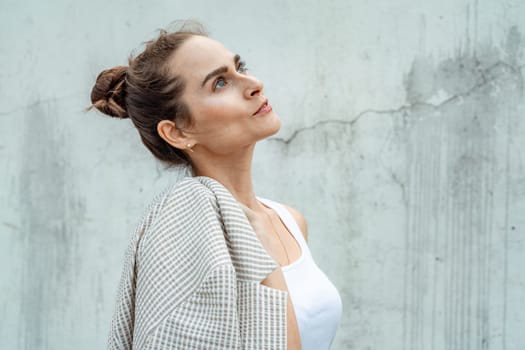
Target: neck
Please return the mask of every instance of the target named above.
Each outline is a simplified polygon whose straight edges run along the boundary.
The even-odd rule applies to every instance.
[[[192,153],[192,162],[193,174],[196,176],[206,176],[214,179],[227,188],[238,202],[255,211],[261,211],[261,205],[256,198],[253,189],[251,166],[255,144],[253,144],[237,152],[223,156],[219,156],[215,155],[211,156],[207,156],[201,151],[199,155]]]

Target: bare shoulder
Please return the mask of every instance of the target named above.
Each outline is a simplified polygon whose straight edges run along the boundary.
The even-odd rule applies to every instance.
[[[288,209],[296,221],[306,241],[308,241],[307,223],[306,220],[302,214],[297,210],[292,207],[282,204],[284,205],[286,209]]]

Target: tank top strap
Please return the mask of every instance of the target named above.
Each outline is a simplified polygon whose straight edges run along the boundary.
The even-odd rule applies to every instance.
[[[304,238],[303,234],[298,225],[295,219],[288,209],[283,205],[275,201],[269,199],[256,196],[256,198],[266,205],[274,210],[279,216],[285,225],[296,240],[300,245],[302,252],[308,252],[309,250],[306,242]]]

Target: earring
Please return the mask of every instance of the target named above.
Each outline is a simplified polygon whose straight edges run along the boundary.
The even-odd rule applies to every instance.
[[[195,152],[194,151],[192,148],[191,144],[188,143],[187,146],[191,152]]]

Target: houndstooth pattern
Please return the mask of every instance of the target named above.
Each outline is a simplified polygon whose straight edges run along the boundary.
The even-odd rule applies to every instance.
[[[287,292],[262,285],[261,281],[278,266],[262,246],[239,204],[223,185],[210,177],[199,176],[185,178],[156,197],[131,239],[127,249],[115,310],[111,325],[108,349],[162,350],[175,349],[286,349],[286,312]]]

